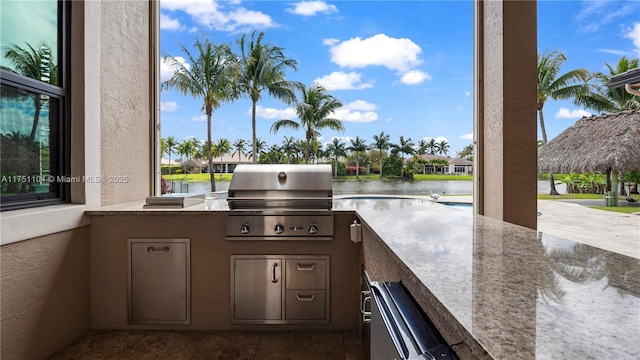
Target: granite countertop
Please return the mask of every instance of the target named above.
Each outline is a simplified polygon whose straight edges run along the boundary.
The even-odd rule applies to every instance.
[[[355,211],[377,234],[474,339],[495,359],[640,359],[640,260],[634,258],[478,215],[474,215],[470,208],[443,205],[426,199],[334,199],[334,211]],[[87,215],[192,215],[213,214],[229,210],[225,199],[207,199],[198,204],[178,209],[143,209],[144,201],[118,205],[87,211]]]
[[[211,198],[207,198],[193,203],[193,205],[187,204],[188,206],[181,208],[170,207],[166,208],[154,208],[152,209],[144,208],[145,201],[139,201],[102,207],[97,209],[85,211],[86,215],[95,216],[118,215],[152,215],[156,214],[171,215],[195,215],[210,214],[213,212],[228,211],[229,209],[226,199]]]
[[[443,205],[428,200],[410,199],[333,201],[335,209],[353,209],[386,243],[456,319],[495,359],[640,359],[640,260],[601,249],[474,214],[468,209]]]

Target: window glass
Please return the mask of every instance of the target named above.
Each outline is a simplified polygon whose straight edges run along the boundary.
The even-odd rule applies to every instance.
[[[0,168],[0,210],[7,210],[44,205],[66,201],[69,185],[67,166],[69,154],[67,149],[66,132],[69,117],[65,110],[68,106],[66,83],[63,79],[63,54],[66,48],[66,17],[61,15],[68,11],[64,2],[52,0],[28,1],[11,1],[1,0],[0,5],[0,146],[1,153]]]
[[[1,0],[0,5],[0,43],[2,51],[0,58],[0,67],[30,78],[53,84],[58,84],[59,44],[59,8],[58,1],[54,0],[28,1],[11,1]]]
[[[34,200],[47,198],[56,193],[58,184],[65,181],[59,178],[58,154],[59,150],[57,138],[58,129],[60,125],[60,99],[49,96],[15,88],[2,84],[1,91],[0,114],[2,118],[0,125],[1,148],[2,160],[0,164],[2,201],[7,202],[20,195],[34,195]]]

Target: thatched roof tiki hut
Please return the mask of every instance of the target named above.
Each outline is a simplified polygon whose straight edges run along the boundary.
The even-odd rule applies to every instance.
[[[597,172],[612,173],[613,184],[612,188],[616,190],[618,173],[631,171],[640,170],[640,110],[630,110],[616,113],[582,118],[539,149],[538,156],[538,171],[543,172],[568,173]],[[615,200],[611,205],[615,206]]]

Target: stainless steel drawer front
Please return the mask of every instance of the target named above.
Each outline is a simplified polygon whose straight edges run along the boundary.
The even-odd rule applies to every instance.
[[[288,259],[286,262],[286,289],[326,289],[326,265],[324,260],[320,259]]]
[[[291,320],[324,320],[326,317],[326,302],[325,290],[286,290],[286,319]]]

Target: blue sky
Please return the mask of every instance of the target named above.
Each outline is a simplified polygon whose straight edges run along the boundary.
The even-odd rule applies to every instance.
[[[298,71],[290,71],[287,78],[310,85],[314,81],[320,82],[345,105],[335,116],[343,121],[346,132],[322,131],[321,144],[339,136],[347,143],[358,135],[371,144],[374,136],[384,131],[397,144],[401,135],[417,144],[419,140],[435,138],[449,142],[451,156],[472,142],[473,105],[472,100],[473,71],[472,46],[472,21],[473,5],[470,1],[266,1],[161,0],[161,51],[176,57],[183,56],[178,47],[179,42],[190,48],[198,36],[206,36],[214,43],[228,42],[235,50],[237,37],[254,30],[265,31],[265,40],[285,49],[285,55],[298,61]],[[640,57],[640,1],[539,1],[538,6],[538,48],[540,52],[548,48],[563,51],[568,58],[562,71],[581,67],[594,71],[604,71],[604,63],[614,64],[623,56]],[[206,140],[206,118],[201,110],[201,102],[167,90],[161,94],[161,110],[162,137],[173,136],[180,141],[191,137]],[[227,138],[232,142],[240,138],[251,141],[250,100],[242,99],[224,104],[213,113],[212,139]],[[303,131],[281,130],[276,134],[268,132],[272,122],[283,118],[296,119],[292,108],[265,95],[258,108],[257,133],[268,145],[281,144],[285,136],[304,137]],[[550,140],[589,112],[562,101],[548,101],[544,110],[547,134]],[[170,77],[170,71],[163,65],[160,78],[164,81]]]

